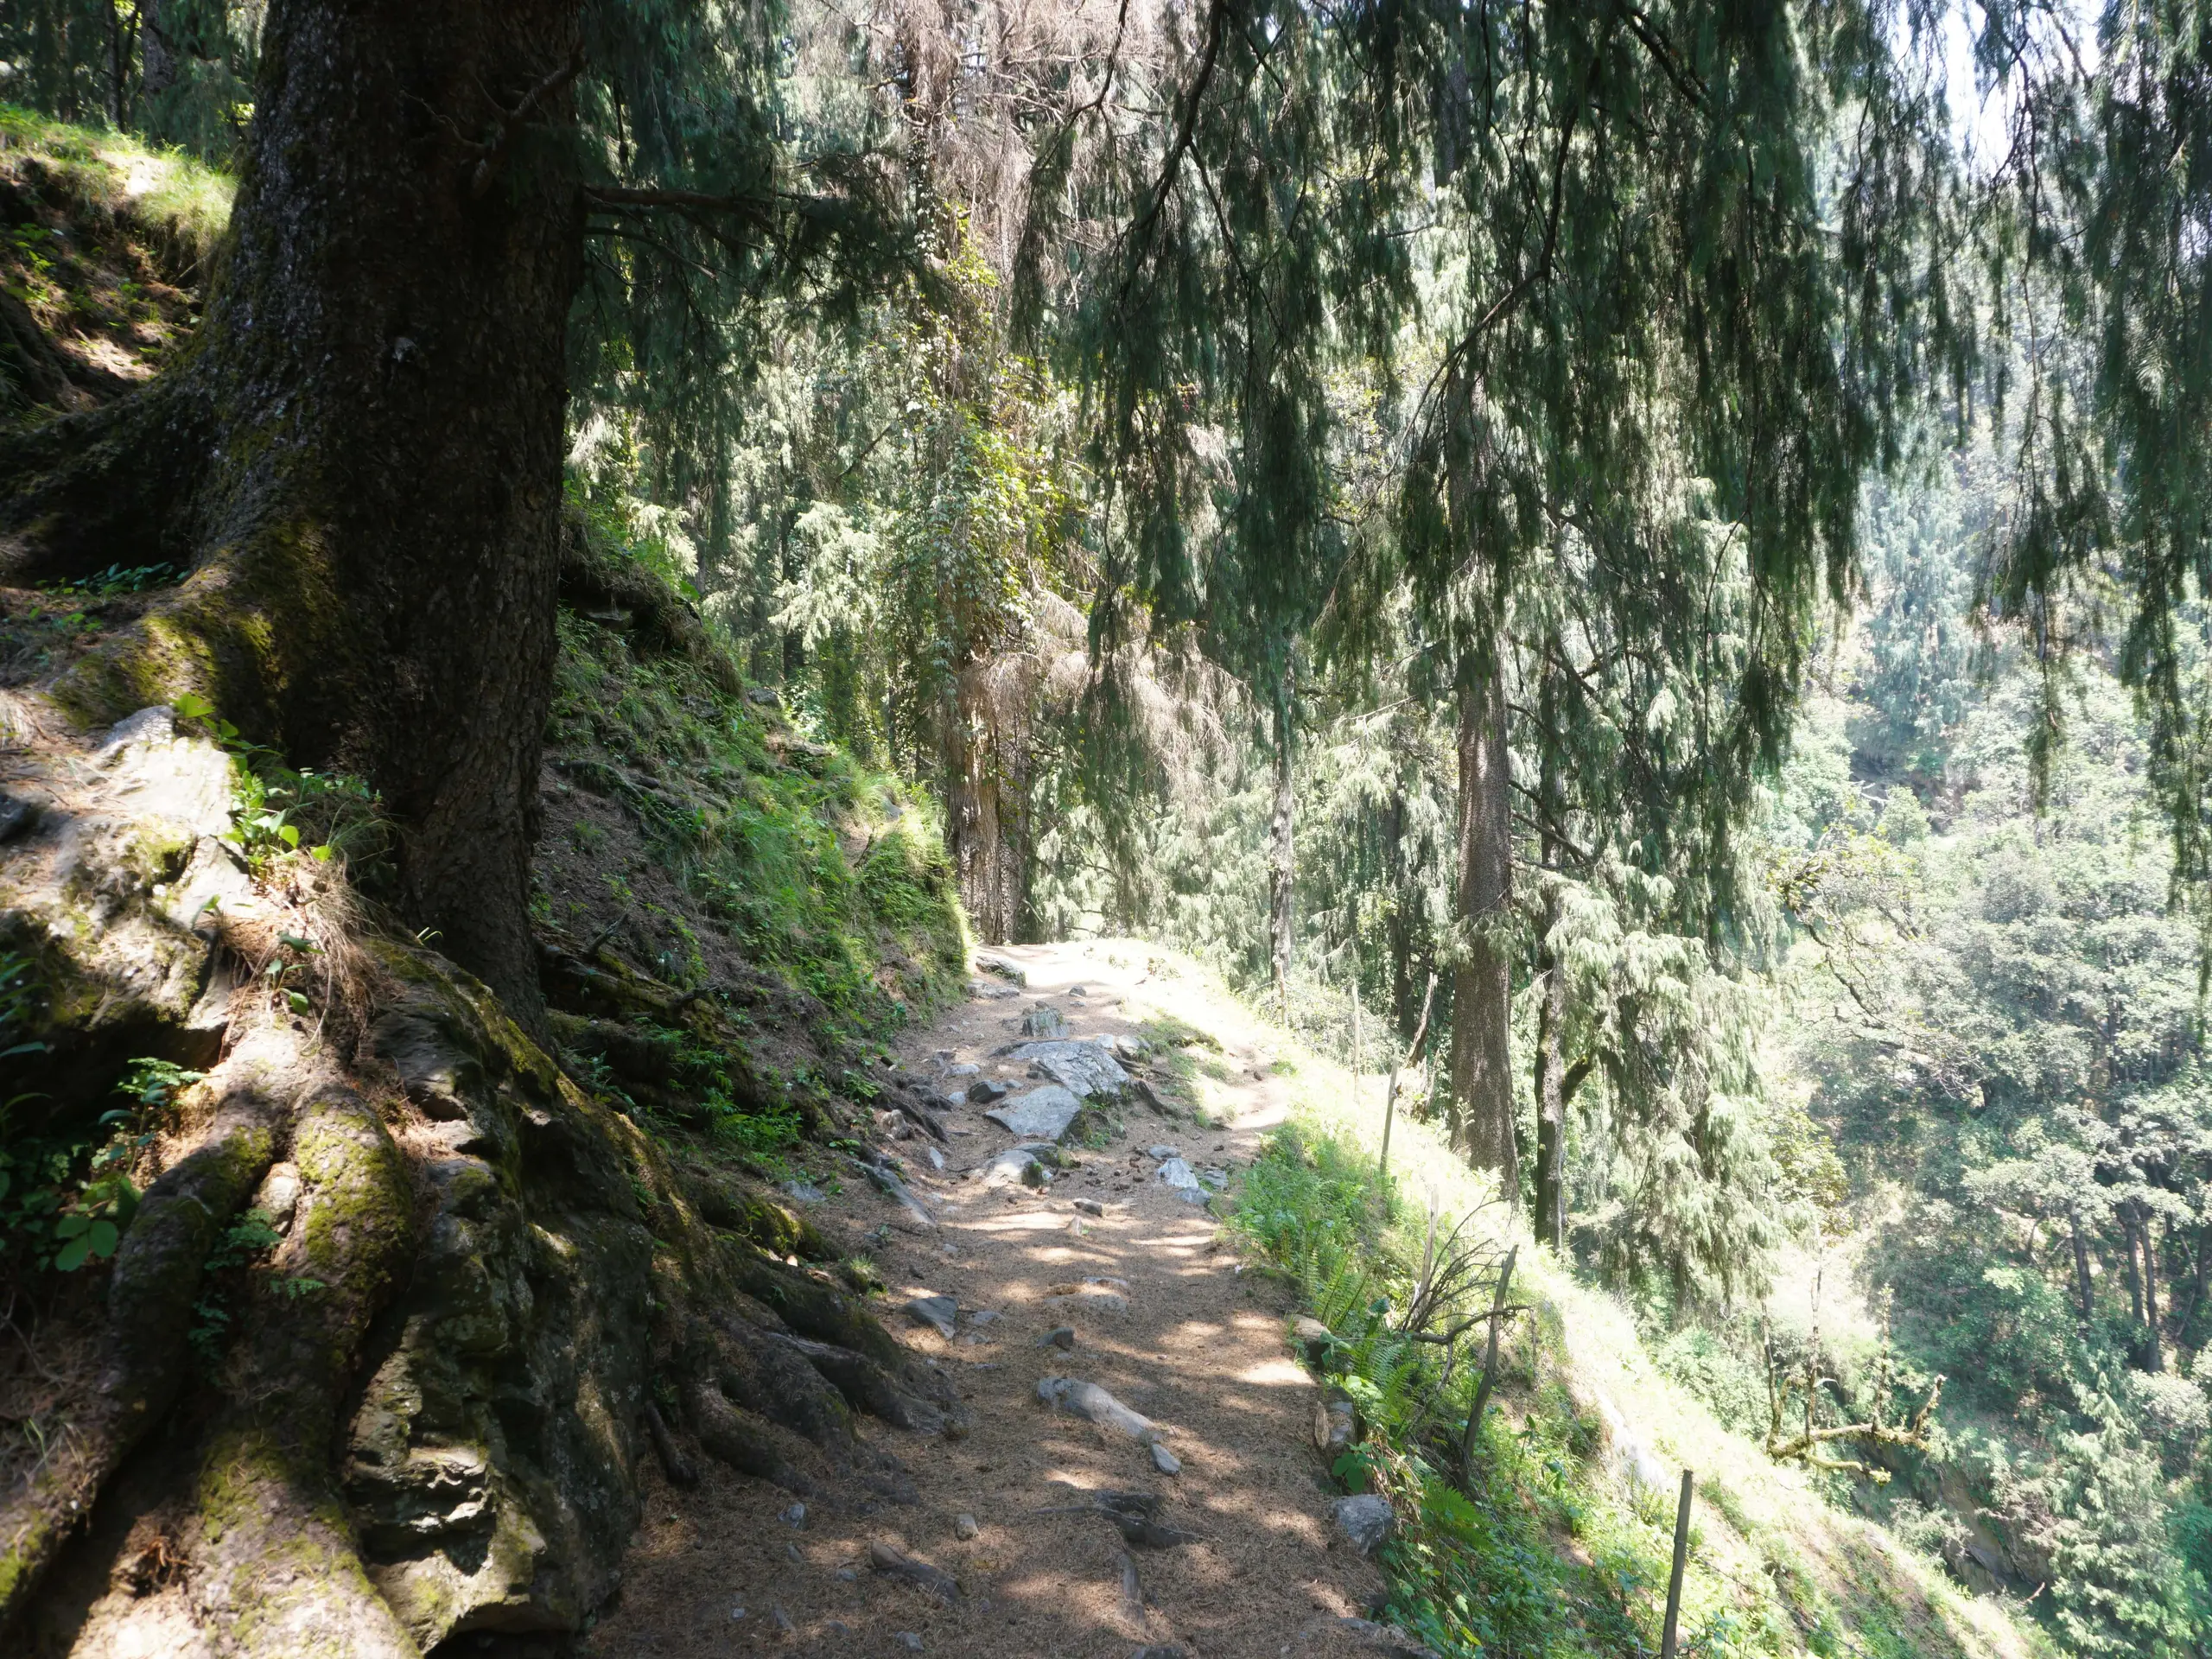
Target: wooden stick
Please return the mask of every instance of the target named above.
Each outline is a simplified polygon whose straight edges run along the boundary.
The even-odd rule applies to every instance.
[[[1674,1542],[1672,1564],[1660,1652],[1662,1659],[1675,1659],[1681,1596],[1688,1539],[1693,1482],[1691,1471],[1686,1469],[1682,1475]]]
[[[1428,978],[1420,1020],[1405,1061],[1391,1070],[1386,1096],[1386,1105],[1378,1174],[1386,1176],[1395,1097],[1401,1069],[1412,1064],[1420,1053],[1427,1033],[1437,976],[1432,972]]]
[[[1517,1256],[1517,1244],[1510,1249],[1497,1286],[1490,1320],[1486,1359],[1463,1438],[1460,1459],[1460,1484],[1463,1491],[1471,1496],[1473,1452],[1479,1429],[1494,1383],[1499,1341],[1499,1326],[1506,1309],[1506,1295]]]

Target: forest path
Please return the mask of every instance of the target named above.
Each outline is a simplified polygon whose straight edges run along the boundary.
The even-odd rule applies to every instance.
[[[1243,1274],[1214,1217],[1158,1180],[1148,1146],[1173,1144],[1197,1167],[1243,1166],[1285,1109],[1263,1030],[1243,1010],[1135,942],[1098,942],[990,950],[1027,973],[1026,992],[974,998],[894,1046],[902,1065],[926,1077],[944,1064],[974,1062],[988,1076],[1026,1081],[1024,1065],[992,1058],[1038,1001],[1059,1008],[1075,1036],[1131,1033],[1166,1015],[1220,1043],[1189,1051],[1209,1074],[1198,1084],[1214,1128],[1130,1103],[1122,1131],[1039,1192],[1018,1185],[988,1191],[962,1174],[1015,1141],[972,1106],[953,1112],[947,1169],[933,1173],[920,1139],[896,1144],[937,1226],[926,1230],[856,1178],[814,1211],[856,1235],[877,1232],[890,1328],[914,1351],[953,1375],[976,1421],[961,1440],[899,1433],[864,1417],[861,1434],[903,1461],[918,1497],[912,1505],[866,1503],[856,1490],[807,1501],[803,1524],[783,1522],[791,1495],[705,1460],[702,1485],[684,1493],[652,1478],[622,1594],[582,1647],[594,1659],[769,1652],[827,1655],[1092,1656],[1121,1659],[1147,1645],[1198,1659],[1376,1653],[1343,1618],[1363,1612],[1382,1581],[1335,1531],[1323,1462],[1308,1439],[1316,1389],[1285,1341],[1289,1292],[1268,1278]],[[1039,1381],[1061,1376],[1092,1382],[1160,1426],[1182,1472],[1159,1474],[1144,1445],[1039,1403]],[[1199,1535],[1180,1548],[1132,1549],[1103,1515],[1041,1512],[1083,1502],[1071,1488],[1158,1492],[1164,1520]],[[956,1574],[964,1593],[950,1605],[868,1565],[878,1540]],[[962,1316],[951,1342],[903,1316],[905,1303],[928,1294],[957,1298]],[[1048,1292],[1089,1278],[1125,1281],[1056,1300]],[[1039,1343],[1063,1323],[1077,1332],[1071,1352]],[[1124,1599],[1124,1559],[1135,1566],[1141,1603]],[[1077,1198],[1103,1205],[1103,1217],[1077,1211]]]

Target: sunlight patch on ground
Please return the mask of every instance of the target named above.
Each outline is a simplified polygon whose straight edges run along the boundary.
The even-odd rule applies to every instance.
[[[1249,1367],[1236,1375],[1238,1382],[1256,1386],[1313,1388],[1312,1379],[1300,1365],[1288,1358],[1274,1358]]]

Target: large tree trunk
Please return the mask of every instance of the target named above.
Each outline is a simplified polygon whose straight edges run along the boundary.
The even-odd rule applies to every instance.
[[[1029,874],[1027,741],[1023,710],[1005,702],[1006,686],[992,687],[994,675],[1020,673],[1019,666],[987,659],[969,664],[958,677],[950,728],[943,747],[949,852],[971,923],[979,940],[994,945],[1019,939],[1027,918]]]
[[[1517,1204],[1518,1179],[1510,1058],[1510,968],[1506,936],[1511,871],[1510,772],[1505,692],[1498,658],[1494,652],[1489,664],[1463,669],[1459,692],[1457,867],[1457,917],[1464,941],[1454,968],[1452,1074],[1455,1138],[1473,1167],[1497,1172],[1508,1204]]]
[[[47,426],[0,454],[0,491],[20,541],[18,580],[175,557],[191,578],[144,626],[78,665],[55,692],[86,718],[109,719],[191,690],[295,766],[355,773],[376,788],[399,827],[403,910],[530,1020],[539,1007],[525,912],[540,736],[550,691],[568,308],[580,274],[581,206],[562,148],[521,128],[501,147],[485,143],[578,48],[576,0],[450,4],[280,0],[269,15],[253,125],[226,262],[189,366],[122,404]],[[567,94],[556,88],[529,111],[533,125],[568,122]]]
[[[1286,666],[1278,684],[1274,718],[1274,790],[1270,826],[1269,898],[1268,933],[1272,988],[1279,1017],[1288,1022],[1289,984],[1293,955],[1294,862],[1294,795],[1293,772],[1295,692],[1293,671]]]

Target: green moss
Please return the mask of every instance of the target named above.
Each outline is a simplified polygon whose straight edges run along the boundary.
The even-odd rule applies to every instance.
[[[200,264],[210,258],[227,224],[236,188],[232,178],[180,152],[152,146],[126,134],[54,121],[18,105],[0,102],[0,160],[35,157],[49,176],[83,208],[113,214],[160,240],[176,263]]]
[[[964,967],[969,944],[951,873],[925,803],[895,780],[863,772],[842,752],[803,742],[767,724],[696,654],[656,651],[632,636],[569,612],[560,619],[561,649],[548,736],[557,766],[584,787],[619,800],[643,824],[648,842],[700,913],[723,925],[753,960],[825,1006],[840,1035],[887,1033],[950,994]],[[683,918],[661,918],[681,936]]]

